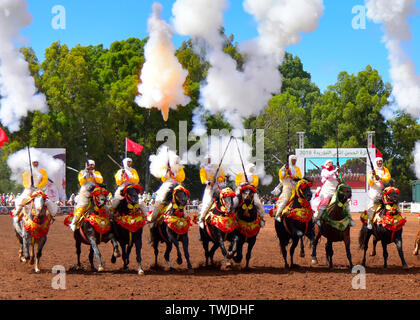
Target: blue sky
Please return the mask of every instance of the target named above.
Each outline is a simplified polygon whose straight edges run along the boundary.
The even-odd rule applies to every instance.
[[[40,60],[44,60],[44,51],[53,42],[59,40],[70,47],[77,45],[94,45],[103,44],[107,49],[113,41],[134,37],[143,38],[147,36],[147,20],[152,10],[153,1],[145,0],[124,0],[118,1],[106,0],[28,0],[29,10],[33,16],[33,23],[22,31],[22,35],[28,38],[26,45],[32,46]],[[302,40],[299,44],[286,48],[290,52],[299,56],[302,60],[305,70],[311,73],[313,81],[324,91],[328,85],[335,83],[339,72],[344,70],[350,73],[356,73],[365,68],[368,64],[377,69],[385,81],[390,81],[388,72],[389,66],[386,49],[381,41],[383,34],[381,27],[367,20],[365,29],[352,29],[352,22],[354,15],[351,9],[356,5],[364,5],[364,0],[324,0],[325,10],[318,29],[310,34],[303,34]],[[237,43],[257,36],[256,24],[251,16],[242,9],[242,1],[236,0],[230,0],[230,5],[224,16],[226,33],[234,35]],[[414,62],[416,66],[416,72],[420,75],[420,14],[410,21],[413,38],[411,42],[405,45],[405,51]],[[62,5],[66,11],[66,30],[57,30],[51,27],[51,22],[54,16],[51,9],[56,5]],[[172,5],[175,0],[160,0],[163,7],[163,18],[170,23]],[[174,36],[173,42],[177,48],[186,37]]]

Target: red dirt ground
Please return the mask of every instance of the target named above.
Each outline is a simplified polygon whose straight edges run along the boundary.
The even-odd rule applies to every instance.
[[[147,243],[149,232],[147,226],[143,235],[143,266],[145,276],[136,275],[135,251],[131,255],[129,272],[121,272],[122,262],[120,258],[115,265],[110,262],[112,250],[111,243],[101,244],[100,248],[105,264],[105,273],[91,273],[88,266],[88,246],[82,245],[82,262],[86,271],[70,271],[76,263],[76,254],[72,232],[63,224],[64,216],[59,216],[51,227],[41,262],[41,274],[35,274],[31,265],[18,262],[18,247],[10,217],[3,214],[0,218],[0,299],[47,299],[52,300],[71,299],[94,300],[98,299],[175,300],[242,300],[321,299],[334,300],[338,299],[365,300],[375,299],[420,300],[420,259],[412,254],[414,238],[419,228],[417,215],[408,215],[408,221],[403,232],[403,244],[405,257],[410,270],[403,270],[394,244],[389,246],[389,269],[383,270],[382,248],[379,242],[377,248],[377,256],[368,258],[367,264],[366,289],[352,289],[352,280],[354,276],[347,267],[347,261],[343,242],[334,244],[334,260],[335,268],[332,272],[326,268],[324,238],[318,247],[319,266],[311,267],[309,244],[305,243],[307,257],[301,258],[297,249],[294,262],[301,266],[289,272],[285,270],[274,228],[274,220],[267,215],[267,225],[260,233],[253,251],[250,270],[222,270],[218,267],[208,268],[204,267],[204,255],[201,243],[198,239],[198,226],[194,225],[190,230],[190,254],[195,274],[187,274],[185,259],[182,265],[177,265],[175,248],[172,252],[171,260],[177,271],[169,271],[163,258],[164,245],[160,246],[159,262],[162,269],[149,269],[154,260],[153,248]],[[362,253],[359,249],[357,239],[360,228],[359,214],[352,214],[356,224],[351,231],[353,264],[361,263]],[[56,290],[52,288],[52,280],[56,275],[51,272],[54,265],[63,265],[66,269],[66,290]],[[217,263],[221,265],[222,257],[219,249],[215,256]]]

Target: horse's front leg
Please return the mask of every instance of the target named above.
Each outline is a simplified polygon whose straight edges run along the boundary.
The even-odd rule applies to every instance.
[[[362,266],[364,266],[365,268],[366,262],[366,256],[368,248],[368,245],[371,234],[365,225],[362,228],[360,237],[364,237],[362,238],[361,239],[361,246],[363,246],[364,253],[363,254]]]
[[[40,240],[38,243],[37,253],[35,263],[35,271],[36,273],[40,273],[40,259],[42,255],[42,251],[47,239],[47,236],[43,237],[45,238],[40,239]]]
[[[223,238],[223,234],[220,232],[219,231],[216,237],[217,242],[221,250],[224,257],[225,263],[227,268],[231,266],[226,248],[224,244]]]
[[[354,269],[353,268],[352,258],[351,254],[350,245],[350,229],[348,229],[344,236],[344,241],[345,245],[346,253],[349,263],[350,270]]]
[[[292,240],[292,244],[290,248],[290,266],[292,269],[295,265],[296,266],[293,262],[293,258],[295,249],[297,246],[299,242],[300,238],[298,237],[293,237]]]
[[[251,257],[252,250],[256,242],[256,236],[252,238],[251,237],[248,241],[248,244],[246,258],[246,264],[245,268],[247,269],[249,268],[249,264]]]
[[[318,225],[316,223],[314,226],[314,235],[312,241],[312,257],[311,264],[314,265],[318,264],[318,261],[316,256],[317,246],[319,240],[321,236],[320,229]]]
[[[300,257],[303,257],[301,258],[305,257],[304,246],[304,237],[302,237],[304,236],[300,237]]]
[[[407,265],[405,260],[404,257],[402,245],[402,239],[400,235],[399,237],[395,237],[394,242],[396,245],[398,252],[399,255],[402,263],[403,268],[407,270],[408,270],[408,265]]]
[[[117,241],[115,236],[114,233],[110,233],[109,236],[109,240],[110,238],[113,248],[113,257],[111,261],[113,261],[114,264],[115,262],[115,258],[121,257],[121,254],[119,250],[118,241]]]
[[[183,237],[182,242],[184,254],[185,258],[187,262],[187,265],[189,273],[193,273],[194,272],[190,261],[190,257],[188,248],[189,244],[189,241],[188,234],[185,234]]]
[[[325,246],[327,261],[328,266],[331,270],[333,268],[333,264],[332,260],[333,254],[333,245],[331,241],[327,240],[327,242]]]
[[[373,248],[371,253],[370,256],[376,256],[376,247],[378,240],[374,234],[373,239]]]
[[[90,237],[89,240],[91,246],[90,251],[89,258],[91,265],[92,270],[96,270],[95,269],[93,262],[93,253],[96,257],[98,262],[98,266],[97,271],[100,272],[104,271],[104,268],[102,263],[101,254],[99,250],[98,246],[94,237]]]
[[[233,258],[238,249],[239,237],[237,234],[234,234],[231,242],[229,246],[229,251],[227,255],[228,259]]]
[[[81,269],[81,263],[80,259],[81,253],[81,240],[80,242],[77,238],[75,241],[76,242],[76,246],[77,262],[77,268],[80,269]]]
[[[142,266],[141,264],[142,260],[141,256],[142,242],[142,234],[143,230],[141,229],[139,232],[139,236],[137,240],[135,241],[136,251],[136,258],[138,265],[137,273],[140,275],[144,275],[144,271],[142,270]]]
[[[170,262],[170,253],[172,249],[173,243],[171,242],[167,242],[166,245],[166,249],[164,255],[165,261],[166,261],[168,266],[170,270],[174,270],[174,269]]]

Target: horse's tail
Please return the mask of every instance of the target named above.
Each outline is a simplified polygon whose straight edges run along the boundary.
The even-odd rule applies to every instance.
[[[359,233],[359,248],[362,249],[364,248],[365,243],[368,233],[368,229],[363,225]]]

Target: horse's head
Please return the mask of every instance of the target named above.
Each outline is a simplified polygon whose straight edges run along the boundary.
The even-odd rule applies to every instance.
[[[240,195],[243,202],[248,205],[251,204],[254,199],[254,194],[258,193],[257,192],[256,188],[250,184],[246,184],[242,186],[240,190]]]
[[[131,204],[132,205],[137,204],[139,201],[139,195],[140,195],[142,191],[142,187],[140,185],[136,184],[130,184],[126,186],[123,191],[123,195],[129,205]]]
[[[345,203],[352,197],[352,191],[350,186],[344,183],[342,183],[337,186],[337,191],[336,189],[337,194],[337,198],[339,201],[339,202],[344,204]]]
[[[41,217],[45,215],[46,211],[46,207],[45,203],[48,198],[46,194],[42,191],[37,191],[30,196],[31,199],[29,200],[27,204],[30,209],[30,215],[33,216]]]
[[[172,192],[172,203],[178,207],[178,208],[183,209],[187,203],[188,200],[190,196],[190,192],[184,187],[181,185],[177,185]]]
[[[234,208],[234,199],[236,196],[236,194],[231,187],[227,187],[221,190],[220,191],[219,196],[217,200],[217,203],[220,209],[224,212],[229,213],[233,212]]]
[[[295,187],[295,192],[299,198],[303,199],[309,202],[312,198],[312,194],[311,187],[312,183],[308,179],[304,178],[298,181]]]
[[[398,188],[392,187],[387,187],[383,190],[382,195],[382,201],[385,205],[390,204],[388,205],[398,204],[399,202],[399,196],[400,192]]]
[[[106,204],[109,192],[106,189],[104,185],[96,185],[94,189],[91,192],[91,196],[93,200],[94,204],[97,208],[102,208]]]

